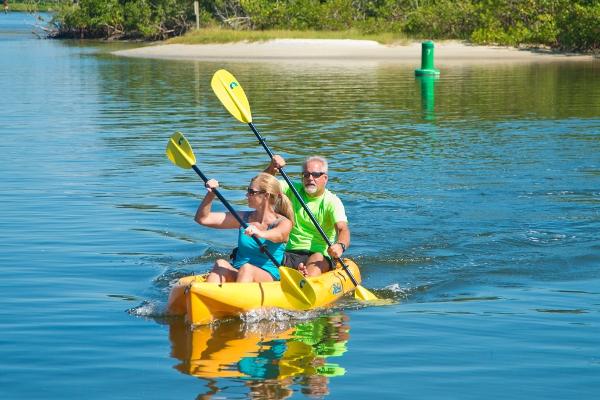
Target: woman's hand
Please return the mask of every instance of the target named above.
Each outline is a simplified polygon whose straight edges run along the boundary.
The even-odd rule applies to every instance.
[[[244,231],[244,233],[248,236],[253,236],[253,235],[259,238],[262,238],[263,236],[263,231],[259,229],[254,225],[250,224]]]
[[[217,189],[219,186],[219,184],[217,180],[213,179],[210,179],[206,182],[205,187],[206,187],[208,192],[212,192],[214,190],[212,189]]]

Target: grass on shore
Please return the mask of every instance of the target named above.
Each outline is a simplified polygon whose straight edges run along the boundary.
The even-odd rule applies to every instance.
[[[31,13],[40,12],[49,12],[56,11],[59,5],[54,2],[34,2],[36,3],[28,2],[20,2],[18,3],[9,1],[9,12],[27,12]],[[0,3],[0,11],[4,12],[1,1]]]
[[[182,36],[169,39],[166,43],[173,44],[203,44],[240,42],[244,41],[251,42],[266,41],[276,39],[342,39],[365,40],[372,40],[384,44],[399,44],[406,43],[411,40],[406,36],[402,34],[389,33],[371,34],[363,34],[356,30],[336,31],[304,31],[282,30],[246,31],[242,31],[219,28],[202,28],[198,30],[193,30]]]

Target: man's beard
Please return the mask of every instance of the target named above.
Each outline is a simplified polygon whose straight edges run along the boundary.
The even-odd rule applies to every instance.
[[[304,188],[306,193],[311,194],[312,194],[316,193],[318,189],[316,185],[305,185]]]

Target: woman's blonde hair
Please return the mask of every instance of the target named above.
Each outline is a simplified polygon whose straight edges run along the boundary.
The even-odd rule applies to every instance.
[[[274,176],[267,173],[260,173],[252,179],[251,183],[255,184],[260,191],[263,191],[270,195],[270,200],[273,206],[275,212],[284,216],[293,222],[294,220],[294,214],[291,202],[287,196],[283,193],[279,181]]]

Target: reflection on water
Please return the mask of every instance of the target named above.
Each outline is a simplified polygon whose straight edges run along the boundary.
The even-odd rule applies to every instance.
[[[423,119],[429,121],[435,120],[435,82],[440,78],[436,76],[427,75],[415,77],[415,79],[420,85],[421,98],[422,110]]]
[[[343,355],[347,350],[349,335],[348,317],[342,311],[301,323],[288,321],[264,321],[248,324],[239,319],[229,320],[213,325],[200,326],[192,330],[180,321],[175,321],[170,325],[169,336],[172,348],[172,356],[180,361],[175,368],[183,373],[205,379],[209,390],[206,394],[215,394],[220,391],[218,378],[240,378],[254,396],[269,398],[284,398],[292,394],[291,385],[299,385],[303,393],[314,395],[324,395],[329,393],[328,382],[331,377],[345,375],[345,368],[328,359]]]

